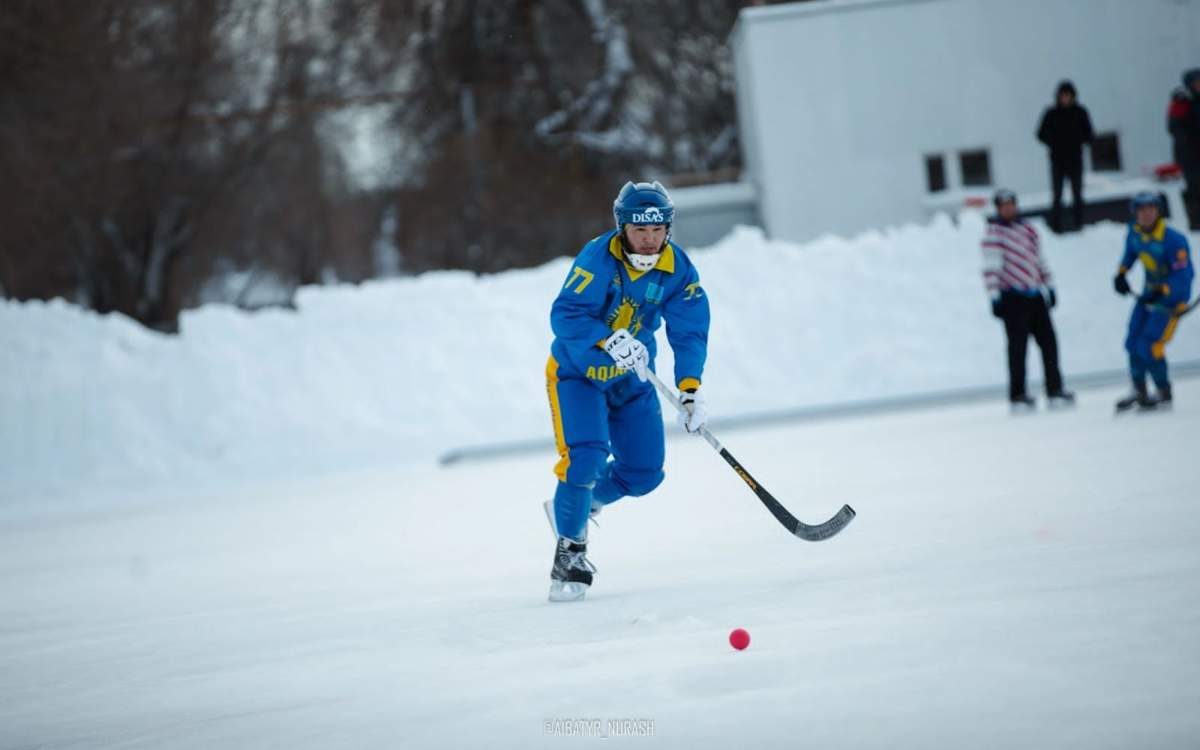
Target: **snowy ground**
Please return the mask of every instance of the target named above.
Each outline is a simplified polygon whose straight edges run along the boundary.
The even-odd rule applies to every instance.
[[[246,480],[427,461],[457,446],[550,436],[543,371],[550,343],[548,311],[571,262],[565,257],[542,267],[482,277],[456,271],[354,286],[305,288],[297,298],[298,311],[270,310],[252,314],[214,305],[184,313],[179,337],[155,334],[118,315],[99,316],[63,303],[0,302],[0,508],[55,490],[74,504],[76,484],[156,481],[179,487],[238,477]],[[767,240],[757,230],[739,229],[714,247],[694,252],[714,313],[704,388],[713,417],[1001,383],[1005,380],[1003,332],[991,315],[981,276],[982,216],[965,214],[957,224],[942,216],[925,226],[896,227],[847,239],[827,237],[802,245]],[[1055,313],[1064,370],[1070,374],[1124,368],[1123,338],[1131,301],[1115,296],[1111,286],[1127,228],[1106,222],[1069,235],[1042,234],[1061,300]],[[1176,361],[1200,358],[1199,315],[1181,325],[1168,353]],[[664,344],[658,365],[668,373],[672,362]],[[1041,371],[1031,354],[1031,373]]]
[[[551,490],[550,455],[441,469],[426,466],[291,482],[277,479],[198,491],[79,491],[69,511],[33,504],[0,517],[0,748],[427,747],[576,747],[580,746],[846,748],[1179,748],[1200,739],[1200,515],[1196,511],[1196,427],[1200,422],[1200,380],[1180,380],[1175,413],[1112,417],[1117,388],[1085,391],[1078,410],[1012,418],[996,403],[720,435],[728,447],[800,517],[819,520],[849,501],[860,515],[841,537],[814,545],[786,535],[705,443],[684,439],[669,442],[668,481],[656,494],[607,509],[591,536],[598,583],[585,603],[552,606],[544,601],[552,543],[538,503]],[[546,735],[548,720],[652,719],[653,736],[601,739]],[[726,634],[739,625],[753,634],[748,651],[731,651]]]
[[[564,258],[540,268],[478,278],[462,272],[301,292],[296,312],[207,307],[185,314],[180,336],[152,334],[120,316],[96,316],[62,302],[0,305],[0,748],[416,747],[567,747],[601,742],[660,747],[1045,748],[1186,747],[1200,740],[1200,519],[1194,511],[1200,380],[1177,379],[1175,413],[1112,418],[1116,389],[1084,390],[1078,411],[1011,418],[1000,402],[718,434],[751,471],[804,520],[822,520],[848,501],[860,515],[841,537],[811,545],[788,536],[702,441],[672,440],[664,487],[606,511],[591,543],[599,581],[583,604],[550,606],[545,600],[552,543],[539,505],[553,490],[550,454],[437,469],[433,458],[463,444],[549,436],[542,370],[549,341],[547,309],[570,263]],[[705,388],[714,417],[1003,383],[1003,335],[989,313],[979,274],[980,216],[790,246],[743,229],[695,256],[715,311]],[[1055,314],[1067,375],[1120,368],[1128,304],[1110,291],[1125,228],[1103,223],[1076,235],[1044,237],[1062,302]],[[1168,351],[1175,363],[1200,357],[1200,325],[1189,319]],[[622,719],[653,735],[598,739],[554,732],[611,732]],[[738,654],[725,641],[734,626],[751,631],[751,649]]]

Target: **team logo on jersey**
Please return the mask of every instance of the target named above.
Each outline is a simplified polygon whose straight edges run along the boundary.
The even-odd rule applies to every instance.
[[[649,207],[642,212],[635,212],[632,216],[631,223],[638,224],[665,224],[663,215],[660,209],[656,207]]]
[[[1182,249],[1177,252],[1177,258],[1173,266],[1173,270],[1181,270],[1186,268],[1188,264],[1188,255],[1187,251]]]
[[[621,302],[607,317],[606,322],[612,330],[626,329],[635,337],[642,328],[642,317],[640,313],[640,304],[626,295]]]

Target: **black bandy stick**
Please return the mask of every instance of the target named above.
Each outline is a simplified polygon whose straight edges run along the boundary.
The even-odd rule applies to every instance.
[[[705,427],[701,427],[700,434],[721,456],[750,488],[781,525],[798,538],[808,541],[822,541],[837,534],[854,519],[856,513],[849,505],[845,505],[832,517],[823,523],[811,525],[802,522],[795,517],[740,464]],[[651,371],[647,371],[647,376],[663,396],[681,412],[685,410],[677,395],[673,392]]]

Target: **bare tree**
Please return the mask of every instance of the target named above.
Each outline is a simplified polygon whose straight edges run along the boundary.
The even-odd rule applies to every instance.
[[[723,170],[738,165],[731,63],[726,41],[741,4],[730,0],[642,3],[625,0],[580,0],[565,3],[542,0],[447,0],[412,4],[409,12],[376,29],[385,46],[398,49],[412,71],[412,99],[394,112],[393,125],[411,141],[422,145],[427,158],[413,165],[396,194],[400,244],[410,268],[460,267],[485,272],[532,263],[577,250],[579,243],[610,225],[605,207],[624,179]]]
[[[155,327],[172,328],[179,308],[219,258],[270,257],[300,284],[319,280],[331,234],[331,214],[325,195],[324,159],[314,131],[314,114],[304,106],[310,87],[309,65],[319,52],[309,40],[309,0],[100,0],[82,5],[66,0],[40,0],[4,6],[0,30],[15,31],[0,77],[17,92],[0,107],[0,149],[10,181],[3,194],[4,205],[22,219],[16,231],[6,231],[0,255],[6,288],[16,296],[62,293],[100,311],[119,310]],[[247,229],[265,212],[269,219],[260,246],[230,237],[221,230],[227,223]],[[197,238],[229,246],[198,245]]]
[[[624,179],[675,176],[680,183],[738,168],[731,64],[726,39],[742,4],[739,0],[409,0],[6,0],[0,11],[0,202],[7,220],[0,230],[0,290],[17,298],[63,295],[101,311],[118,311],[170,331],[182,306],[197,304],[209,280],[234,271],[247,280],[232,299],[248,300],[258,280],[287,285],[368,278],[379,268],[376,247],[398,247],[405,271],[453,267],[492,272],[568,253],[612,223],[605,207]],[[344,159],[345,127],[369,112],[392,147],[371,165],[380,178],[368,185]]]

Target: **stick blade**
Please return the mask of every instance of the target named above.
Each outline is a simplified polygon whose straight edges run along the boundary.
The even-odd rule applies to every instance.
[[[856,512],[848,505],[844,505],[831,519],[817,525],[810,525],[796,520],[795,526],[791,530],[794,535],[804,540],[813,542],[826,540],[834,536],[844,529],[856,516]]]

